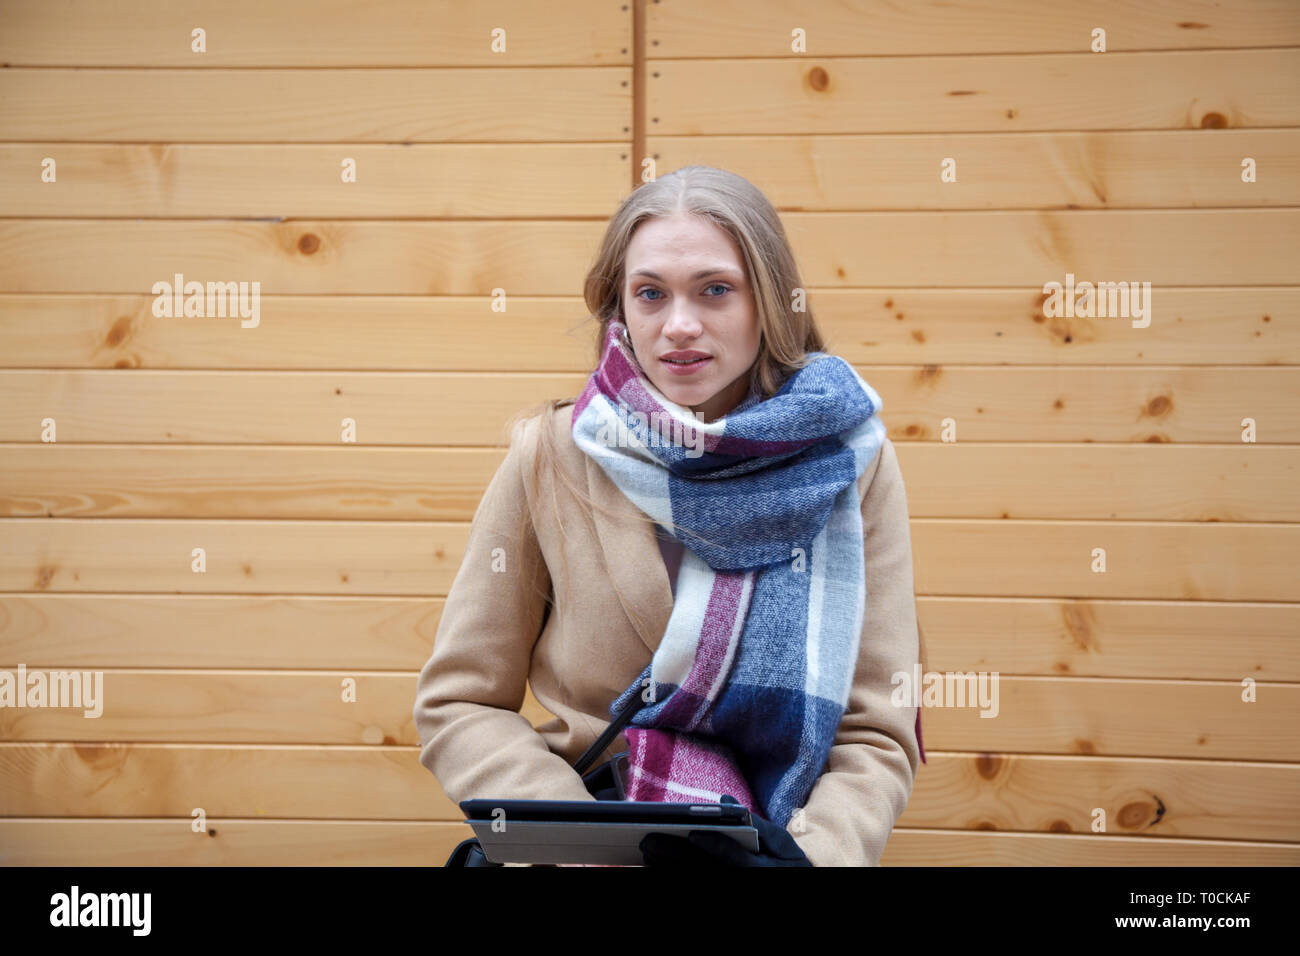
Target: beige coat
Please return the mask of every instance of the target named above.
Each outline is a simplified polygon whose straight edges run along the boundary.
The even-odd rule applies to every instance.
[[[430,656],[420,675],[413,714],[422,745],[420,760],[454,802],[474,797],[594,800],[570,765],[609,723],[608,706],[647,666],[672,613],[673,596],[653,526],[595,513],[593,526],[563,482],[546,475],[534,487],[532,469],[541,415],[517,425],[507,454],[475,512],[464,559],[448,595]],[[916,709],[891,704],[891,675],[911,671],[919,656],[906,492],[892,443],[888,439],[858,481],[864,529],[867,603],[854,684],[827,763],[802,811],[786,827],[814,865],[877,865],[892,828],[910,796],[920,757],[914,730]],[[547,416],[565,473],[604,507],[626,515],[639,513],[621,491],[571,440],[571,404]],[[535,729],[520,713],[527,681],[538,702],[556,717]],[[599,760],[628,748],[620,734]],[[548,608],[548,587],[554,595],[553,611]]]

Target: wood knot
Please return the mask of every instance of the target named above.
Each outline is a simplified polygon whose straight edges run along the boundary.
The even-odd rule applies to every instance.
[[[312,233],[304,233],[298,240],[298,248],[301,253],[305,255],[312,255],[320,248],[320,241],[319,237]]]
[[[1120,827],[1131,830],[1141,829],[1158,820],[1163,814],[1163,805],[1157,813],[1155,809],[1148,801],[1141,800],[1128,803],[1120,809],[1117,815],[1117,822]]]
[[[48,586],[59,569],[58,564],[46,564],[38,567],[34,584],[36,590],[45,590]]]
[[[1162,417],[1167,416],[1172,409],[1172,401],[1168,396],[1162,395],[1158,395],[1151,399],[1146,406],[1145,413],[1148,417]]]
[[[73,750],[77,757],[86,765],[95,769],[103,769],[119,763],[125,754],[125,745],[109,743],[73,743]]]
[[[1000,757],[994,754],[988,753],[981,753],[976,757],[975,764],[977,772],[981,777],[991,780],[995,778],[997,774],[1002,761]]]
[[[1079,604],[1066,604],[1061,608],[1064,627],[1076,645],[1085,652],[1091,652],[1096,650],[1096,643],[1090,617],[1090,610],[1086,606]]]
[[[1072,832],[1072,829],[1068,822],[1062,819],[1055,819],[1048,826],[1048,830],[1051,832]]]
[[[829,77],[827,71],[822,67],[818,66],[812,68],[807,75],[807,81],[810,88],[815,91],[819,92],[823,92],[829,87]]]
[[[131,316],[121,316],[114,321],[105,338],[105,345],[109,347],[116,347],[126,340],[131,330]]]
[[[1221,113],[1215,112],[1208,112],[1202,119],[1200,124],[1201,128],[1225,128],[1229,125],[1227,119]]]

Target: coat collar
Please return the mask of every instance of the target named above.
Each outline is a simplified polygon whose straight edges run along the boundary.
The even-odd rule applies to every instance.
[[[636,520],[637,515],[645,517],[611,480],[593,459],[583,455],[586,464],[588,491],[595,502],[606,511],[595,511],[593,518],[606,564],[627,617],[652,655],[661,642],[674,606],[674,599],[654,525],[646,520]],[[627,514],[627,520],[611,518],[608,512]]]

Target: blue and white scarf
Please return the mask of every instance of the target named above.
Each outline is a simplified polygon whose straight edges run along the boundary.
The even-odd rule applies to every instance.
[[[637,692],[649,701],[625,728],[630,758],[629,800],[719,802],[724,792],[781,827],[805,803],[828,758],[854,677],[866,603],[863,530],[856,480],[877,455],[886,433],[878,414],[880,397],[843,358],[817,351],[766,401],[754,390],[721,420],[709,423],[666,398],[646,377],[626,338],[626,325],[617,317],[609,322],[601,360],[575,405],[572,423],[574,441],[636,506],[685,545],[671,617],[649,667],[610,707],[616,716]]]

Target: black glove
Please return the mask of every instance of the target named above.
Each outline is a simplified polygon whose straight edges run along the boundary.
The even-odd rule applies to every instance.
[[[687,838],[658,833],[647,834],[639,844],[646,866],[712,867],[757,866],[764,867],[813,866],[789,832],[755,813],[751,813],[752,822],[758,834],[759,852],[754,854],[725,834],[706,831],[690,831]],[[723,796],[721,802],[739,804],[730,794]]]

